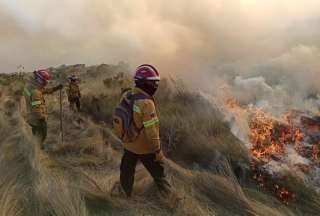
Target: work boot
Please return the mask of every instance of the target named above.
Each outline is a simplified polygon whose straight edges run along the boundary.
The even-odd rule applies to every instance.
[[[127,199],[129,198],[126,194],[121,185],[118,181],[117,183],[115,183],[110,192],[111,196],[113,197],[117,197],[123,199]]]

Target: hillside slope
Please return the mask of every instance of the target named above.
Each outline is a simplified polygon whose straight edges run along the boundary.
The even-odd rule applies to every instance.
[[[120,97],[121,88],[131,86],[130,76],[126,65],[104,65],[87,67],[83,65],[67,66],[52,69],[57,82],[65,82],[68,74],[77,72],[81,80],[82,98],[82,113],[69,112],[67,99],[65,93],[63,99],[63,113],[64,142],[61,144],[59,125],[59,95],[56,93],[47,97],[50,114],[46,144],[50,150],[46,153],[40,150],[32,138],[30,128],[23,120],[23,103],[21,92],[24,82],[30,74],[26,74],[22,76],[0,75],[0,110],[0,215],[8,216],[19,215],[63,215],[67,216],[76,215],[223,215],[320,215],[320,198],[313,192],[305,188],[298,182],[291,183],[299,188],[297,201],[286,205],[276,199],[271,193],[260,189],[250,180],[249,167],[249,153],[243,144],[233,135],[217,109],[198,93],[187,91],[182,82],[168,79],[164,79],[157,94],[161,125],[161,140],[167,158],[166,163],[169,178],[177,195],[182,200],[176,205],[160,198],[150,176],[140,164],[137,168],[134,195],[130,200],[113,193],[113,187],[118,183],[122,144],[109,132],[112,112]]]

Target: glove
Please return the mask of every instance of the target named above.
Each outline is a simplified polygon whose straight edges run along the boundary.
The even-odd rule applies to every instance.
[[[59,90],[63,88],[63,85],[62,84],[58,84],[60,85],[56,86],[57,90]]]
[[[162,161],[165,157],[161,149],[155,152],[155,161]]]
[[[61,84],[58,85],[53,88],[53,91],[55,91],[59,90],[63,88],[63,85]]]

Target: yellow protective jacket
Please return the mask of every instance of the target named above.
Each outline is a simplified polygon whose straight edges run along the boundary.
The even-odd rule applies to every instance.
[[[45,101],[44,94],[50,94],[54,92],[56,90],[53,88],[44,88],[44,87],[40,85],[32,79],[30,79],[30,81],[25,85],[24,90],[24,95],[26,103],[26,120],[29,125],[36,126],[38,125],[40,120],[47,120],[48,116],[47,106]]]
[[[69,82],[69,85],[67,91],[68,96],[69,100],[72,99],[76,98],[81,97],[80,90],[78,83],[74,82]]]
[[[154,153],[160,150],[159,120],[157,114],[153,97],[152,97],[142,90],[138,88],[134,88],[133,91],[134,94],[141,93],[146,95],[147,99],[134,100],[133,111],[133,121],[136,127],[140,131],[138,135],[134,141],[125,141],[129,139],[124,139],[123,144],[124,144],[124,148],[134,153],[139,154],[147,154]]]

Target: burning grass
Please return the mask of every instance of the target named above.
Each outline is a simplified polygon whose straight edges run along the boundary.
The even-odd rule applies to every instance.
[[[61,144],[59,136],[59,118],[57,100],[57,95],[50,96],[46,100],[50,102],[49,134],[46,144],[50,146],[50,153],[41,152],[33,141],[29,128],[21,119],[18,104],[15,103],[15,96],[8,93],[9,86],[1,86],[6,89],[1,97],[0,107],[4,112],[0,112],[0,171],[1,175],[0,180],[0,215],[12,216],[17,215],[92,215],[96,216],[105,215],[204,215],[303,215],[302,212],[310,215],[319,210],[319,200],[309,188],[297,193],[296,207],[289,208],[276,200],[265,191],[252,187],[245,177],[239,185],[240,175],[234,174],[234,170],[244,173],[249,161],[248,149],[232,133],[220,113],[205,99],[200,94],[183,90],[180,83],[173,80],[164,80],[157,96],[161,121],[161,138],[166,155],[170,158],[166,162],[169,177],[175,192],[182,199],[177,208],[172,208],[169,202],[160,198],[150,176],[140,164],[137,168],[134,197],[128,200],[112,194],[113,185],[118,184],[121,153],[121,143],[111,134],[109,129],[112,111],[120,96],[121,88],[128,83],[127,75],[116,76],[109,66],[87,68],[82,66],[76,66],[81,68],[80,78],[84,81],[80,86],[84,88],[82,101],[83,109],[80,114],[69,113],[66,98],[63,102],[64,114],[65,141]],[[72,68],[65,66],[56,71],[67,74],[72,72]],[[303,183],[297,182],[291,187],[300,187]],[[273,156],[265,153],[264,157],[268,160]],[[110,85],[109,79],[118,83]],[[121,72],[123,68],[115,70]]]
[[[292,164],[288,164],[288,157],[290,149],[299,156],[304,158],[304,163],[300,163],[299,161],[291,161],[296,171],[299,171],[307,175],[313,170],[313,172],[317,172],[318,166],[315,162],[318,158],[319,151],[317,145],[308,143],[311,137],[308,131],[311,128],[304,123],[305,119],[306,118],[295,112],[291,112],[285,113],[281,119],[277,118],[270,113],[264,111],[253,105],[248,105],[242,104],[234,98],[225,101],[226,106],[231,109],[240,109],[250,113],[248,121],[249,130],[248,137],[248,141],[250,144],[250,150],[253,157],[251,161],[250,169],[252,173],[252,177],[259,187],[263,189],[271,192],[284,203],[288,205],[298,199],[296,192],[297,188],[288,186],[289,181],[285,174],[272,170],[272,167],[277,166],[291,166]]]

